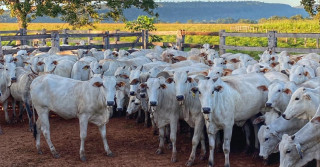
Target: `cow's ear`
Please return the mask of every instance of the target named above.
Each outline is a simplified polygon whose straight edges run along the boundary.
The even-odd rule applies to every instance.
[[[41,61],[40,61],[36,64],[39,66],[43,65],[45,63]]]
[[[208,74],[208,72],[206,71],[200,73],[204,75],[207,76]]]
[[[292,91],[289,89],[287,88],[282,91],[287,94],[292,94]]]
[[[256,87],[260,90],[264,91],[268,91],[268,87],[266,85],[263,85]]]
[[[101,82],[97,82],[93,83],[94,88],[95,87],[99,87],[103,86],[103,83]]]
[[[305,98],[307,100],[311,100],[311,96],[309,94],[305,93],[303,96],[303,98]]]
[[[139,85],[141,86],[139,87],[143,88],[146,88],[147,86],[147,84],[143,83]]]
[[[274,61],[275,59],[275,57],[272,57],[271,60]]]
[[[122,87],[125,86],[125,83],[123,82],[119,82],[115,85],[118,87]]]
[[[230,62],[235,63],[239,62],[241,61],[235,58],[234,58],[230,60]]]
[[[220,92],[224,89],[223,88],[220,84],[218,87],[217,85],[214,89],[214,91],[219,92]]]
[[[53,62],[54,65],[57,65],[58,63],[55,59]]]
[[[194,93],[195,93],[199,91],[197,87],[194,87],[190,90]]]
[[[260,116],[254,120],[253,123],[254,124],[264,123],[265,121],[265,117],[264,116]]]
[[[166,86],[165,84],[161,84],[160,86],[163,90],[164,88],[165,90]]]
[[[232,70],[230,69],[224,69],[223,72],[223,76],[227,76],[232,74]]]
[[[274,62],[269,65],[273,68],[276,67],[279,63],[278,62]]]
[[[173,78],[169,77],[171,78],[166,79],[166,83],[172,84],[171,83],[173,82]]]
[[[306,76],[310,76],[308,71],[307,71],[303,74]]]
[[[314,118],[310,121],[313,123],[320,124],[320,116]]]
[[[191,77],[187,77],[187,81],[190,83],[194,81],[193,80]]]
[[[17,58],[13,58],[13,61],[16,62],[19,60]]]
[[[120,76],[123,78],[128,79],[130,77],[128,75],[124,74]]]
[[[289,61],[288,64],[293,65],[294,65],[294,61]]]
[[[82,69],[87,70],[91,67],[89,65],[85,65]]]
[[[271,51],[270,49],[269,54],[272,55],[272,50]]]

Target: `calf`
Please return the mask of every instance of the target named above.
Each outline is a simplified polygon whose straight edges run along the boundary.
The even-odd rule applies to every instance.
[[[32,83],[30,92],[32,101],[39,117],[37,121],[35,130],[36,146],[39,154],[43,154],[40,147],[40,133],[37,132],[41,129],[43,135],[44,135],[51,152],[55,158],[60,157],[51,141],[50,136],[49,111],[52,111],[65,119],[79,118],[80,128],[80,137],[81,141],[80,150],[80,158],[82,161],[86,161],[84,146],[85,138],[86,140],[88,121],[98,126],[102,137],[105,151],[107,156],[112,156],[112,153],[107,143],[106,134],[106,124],[108,123],[110,115],[110,109],[114,104],[115,91],[116,81],[115,77],[105,77],[102,79],[99,77],[95,77],[87,81],[80,81],[49,74],[47,75],[37,77]]]

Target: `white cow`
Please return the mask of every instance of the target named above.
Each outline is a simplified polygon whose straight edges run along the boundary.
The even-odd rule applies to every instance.
[[[88,62],[84,61],[77,61],[73,66],[71,74],[71,78],[74,79],[78,80],[85,81],[89,80],[90,68],[90,64]]]
[[[301,128],[308,122],[308,120],[295,118],[290,120],[286,120],[281,117],[280,117],[273,121],[270,125],[262,125],[258,133],[258,137],[260,145],[260,151],[259,155],[265,159],[267,159],[270,154],[279,152],[279,150],[278,146],[281,140],[281,138],[284,134],[288,134],[291,135],[298,131]]]
[[[286,119],[291,119],[296,117],[302,119],[309,119],[309,120],[313,117],[316,112],[318,105],[319,107],[320,101],[320,87],[313,89],[301,87],[294,92],[286,109],[282,116]]]
[[[80,150],[80,158],[82,161],[86,161],[84,146],[85,138],[86,140],[88,121],[98,126],[102,137],[104,146],[107,156],[112,156],[112,153],[107,143],[106,134],[106,124],[108,123],[110,115],[110,109],[114,104],[115,91],[116,81],[115,77],[105,77],[102,79],[99,77],[95,77],[87,81],[80,81],[49,74],[47,75],[37,77],[32,83],[30,92],[33,104],[39,117],[37,121],[35,134],[36,136],[36,146],[39,154],[43,154],[40,147],[40,129],[44,135],[51,152],[55,158],[60,157],[52,143],[50,137],[49,111],[52,111],[65,119],[79,118],[80,128],[80,137],[81,141]]]
[[[309,122],[301,129],[292,136],[284,135],[283,136],[279,146],[280,154],[280,167],[298,167],[303,166],[314,159],[318,160],[317,161],[317,166],[320,166],[320,129],[319,131],[320,125],[320,106],[319,106],[316,114],[310,122]]]
[[[296,84],[300,84],[310,79],[315,77],[315,75],[314,70],[309,67],[301,65],[295,65],[291,68],[290,73],[289,80],[295,82]]]
[[[72,69],[75,62],[70,60],[64,59],[56,59],[49,57],[45,58],[44,57],[44,62],[45,66],[44,67],[44,71],[45,73],[49,73],[57,75],[64,77],[71,78]]]
[[[225,166],[230,166],[229,160],[230,144],[232,134],[232,130],[234,123],[241,126],[249,119],[260,111],[260,108],[262,108],[267,100],[267,93],[264,92],[265,88],[269,85],[269,81],[262,75],[253,73],[254,74],[248,74],[219,78],[215,81],[211,79],[207,80],[200,80],[198,84],[198,91],[203,112],[206,123],[207,131],[209,139],[210,150],[209,165],[211,167],[214,165],[214,157],[215,137],[217,130],[223,129],[224,133],[224,141],[223,148],[225,156]]]

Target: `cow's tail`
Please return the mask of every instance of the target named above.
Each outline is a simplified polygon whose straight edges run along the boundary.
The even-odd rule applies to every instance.
[[[32,103],[33,117],[33,125],[34,123],[33,128],[33,135],[36,140],[37,132],[38,134],[37,129],[37,128],[35,116],[35,109],[33,104]]]

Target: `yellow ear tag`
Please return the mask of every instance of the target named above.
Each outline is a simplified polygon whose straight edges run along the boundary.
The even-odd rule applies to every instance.
[[[83,69],[86,70],[89,68],[85,66]]]
[[[192,91],[192,96],[195,97],[195,93],[193,92]]]

